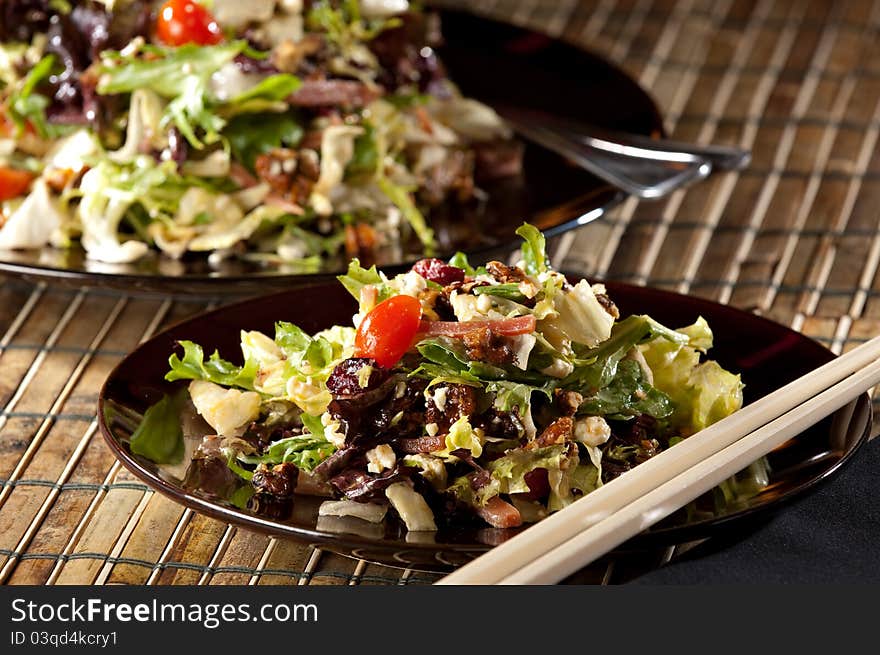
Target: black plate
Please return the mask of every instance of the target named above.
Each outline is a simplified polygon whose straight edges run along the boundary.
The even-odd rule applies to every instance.
[[[438,53],[464,94],[490,103],[499,102],[525,109],[542,110],[600,126],[649,135],[663,134],[661,117],[652,99],[626,74],[598,56],[534,32],[466,13],[440,10],[445,43]],[[526,144],[523,175],[485,188],[490,198],[484,209],[470,214],[457,211],[430,216],[438,238],[438,254],[445,257],[459,250],[475,254],[496,255],[517,245],[514,229],[527,220],[552,235],[600,216],[624,199],[624,195],[560,156],[532,144]],[[62,251],[49,248],[29,251],[0,251],[0,272],[75,286],[94,286],[169,293],[260,293],[306,282],[326,280],[345,270],[347,263],[339,259],[327,261],[320,273],[306,273],[229,261],[213,269],[205,257],[189,255],[180,262],[154,253],[133,264],[114,265],[86,260],[80,248]],[[396,260],[380,254],[377,264],[389,271],[418,259],[418,252]]]
[[[427,570],[446,570],[465,562],[516,534],[517,530],[461,528],[409,534],[394,522],[378,526],[353,519],[317,524],[317,507],[323,499],[298,495],[282,519],[277,516],[278,508],[240,509],[233,504],[235,488],[209,494],[192,483],[194,470],[172,472],[129,452],[127,442],[144,411],[164,395],[178,392],[182,383],[171,384],[162,380],[177,340],[190,339],[234,361],[240,360],[240,329],[259,330],[272,334],[275,320],[292,321],[311,333],[337,323],[348,324],[357,307],[341,285],[312,285],[231,304],[176,325],[141,345],[121,362],[109,376],[99,395],[99,424],[105,439],[124,465],[153,488],[187,506],[221,520],[271,534],[297,539],[337,552],[387,564]],[[769,466],[769,481],[755,490],[727,483],[727,497],[717,488],[621,546],[621,550],[679,543],[742,525],[752,517],[774,510],[836,472],[868,438],[872,409],[866,394],[773,452],[760,462]],[[743,376],[747,404],[834,358],[832,353],[813,340],[761,317],[705,300],[642,287],[609,282],[608,290],[623,314],[646,313],[672,327],[687,325],[703,315],[715,332],[715,347],[710,354],[723,366]]]

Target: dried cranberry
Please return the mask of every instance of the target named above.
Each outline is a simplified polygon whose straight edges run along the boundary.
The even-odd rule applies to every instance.
[[[428,280],[444,286],[456,282],[462,282],[466,276],[464,270],[452,265],[448,264],[437,258],[428,258],[419,260],[413,265],[412,270]]]
[[[378,388],[389,376],[389,372],[381,368],[372,358],[349,358],[337,364],[327,381],[327,389],[336,396],[353,396]],[[368,366],[372,368],[368,376],[361,374],[361,370]]]
[[[537,468],[530,471],[523,476],[529,490],[524,496],[532,500],[539,500],[546,497],[550,491],[548,472],[546,468]]]

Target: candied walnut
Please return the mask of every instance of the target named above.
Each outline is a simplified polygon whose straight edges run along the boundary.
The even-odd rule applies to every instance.
[[[254,472],[252,482],[257,491],[281,498],[286,498],[294,495],[299,470],[295,465],[289,462],[285,462],[269,468],[262,464]]]
[[[569,391],[560,389],[556,389],[554,392],[556,404],[560,412],[564,416],[573,417],[576,413],[583,400],[582,394],[574,391]]]
[[[618,319],[620,315],[617,307],[607,294],[596,294],[596,299],[603,308],[605,309],[607,313],[615,319]]]
[[[372,263],[378,242],[378,236],[376,230],[368,224],[359,222],[354,224],[347,224],[344,229],[345,243],[344,241],[346,255],[350,258],[358,258],[364,266],[368,266]]]
[[[296,151],[284,148],[275,148],[268,152],[260,155],[256,158],[255,165],[256,172],[260,179],[267,183],[274,192],[285,195],[291,189],[298,164],[298,159]]]
[[[542,447],[564,443],[572,439],[574,420],[570,417],[560,417],[547,426],[536,439],[529,443],[526,447]]]
[[[416,438],[408,438],[400,439],[396,444],[401,453],[410,454],[428,453],[433,451],[442,450],[445,446],[445,435],[441,434],[431,436],[427,436]]]
[[[255,168],[258,178],[269,185],[273,193],[288,199],[292,202],[297,203],[306,201],[320,173],[320,167],[318,155],[314,150],[304,149],[297,151],[286,148],[275,148],[268,152],[260,155],[255,159]]]
[[[499,261],[491,261],[486,264],[487,272],[497,281],[502,284],[507,283],[518,283],[526,281],[528,279],[524,271],[516,267],[509,266]]]
[[[448,432],[451,425],[462,416],[470,417],[476,409],[476,393],[474,388],[466,385],[449,383],[435,386],[432,390],[432,395],[426,399],[425,420],[425,425],[436,424],[439,434],[444,434]]]
[[[517,364],[516,356],[505,337],[494,333],[488,328],[484,327],[465,333],[462,337],[469,359],[486,362],[500,366]]]

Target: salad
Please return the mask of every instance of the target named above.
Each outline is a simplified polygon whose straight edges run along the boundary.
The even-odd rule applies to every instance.
[[[488,181],[517,176],[521,169],[521,145],[491,108],[461,94],[433,50],[441,41],[437,17],[403,0],[4,0],[0,5],[0,249],[83,248],[89,260],[121,265],[157,254],[173,259],[205,257],[211,265],[233,258],[305,272],[318,270],[321,262],[334,257],[371,262],[380,251],[395,260],[432,254],[438,242],[430,220],[433,210],[481,206]]]
[[[132,452],[160,462],[179,462],[184,452],[174,433],[184,401],[204,420],[185,465],[191,481],[210,478],[246,492],[238,500],[252,510],[291,503],[295,492],[325,494],[319,516],[353,516],[372,522],[400,520],[408,531],[428,531],[469,521],[504,529],[539,520],[742,407],[741,378],[705,356],[714,343],[711,329],[704,320],[673,330],[644,315],[622,316],[602,285],[570,280],[549,266],[542,232],[526,223],[520,227],[522,261],[512,267],[495,260],[474,269],[460,253],[447,261],[427,257],[393,278],[354,259],[339,280],[359,303],[351,325],[334,325],[310,335],[289,322],[277,322],[273,334],[241,331],[241,364],[230,362],[187,340],[170,357],[166,380],[181,381],[183,401],[167,398],[150,408],[129,441]]]

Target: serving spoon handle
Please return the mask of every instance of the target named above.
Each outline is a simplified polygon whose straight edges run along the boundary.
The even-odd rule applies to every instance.
[[[715,145],[705,146],[643,136],[588,128],[546,114],[505,108],[497,109],[499,114],[516,133],[568,158],[600,178],[631,195],[647,199],[656,199],[705,178],[715,170],[737,170],[746,167],[750,160],[750,152],[739,148]]]

